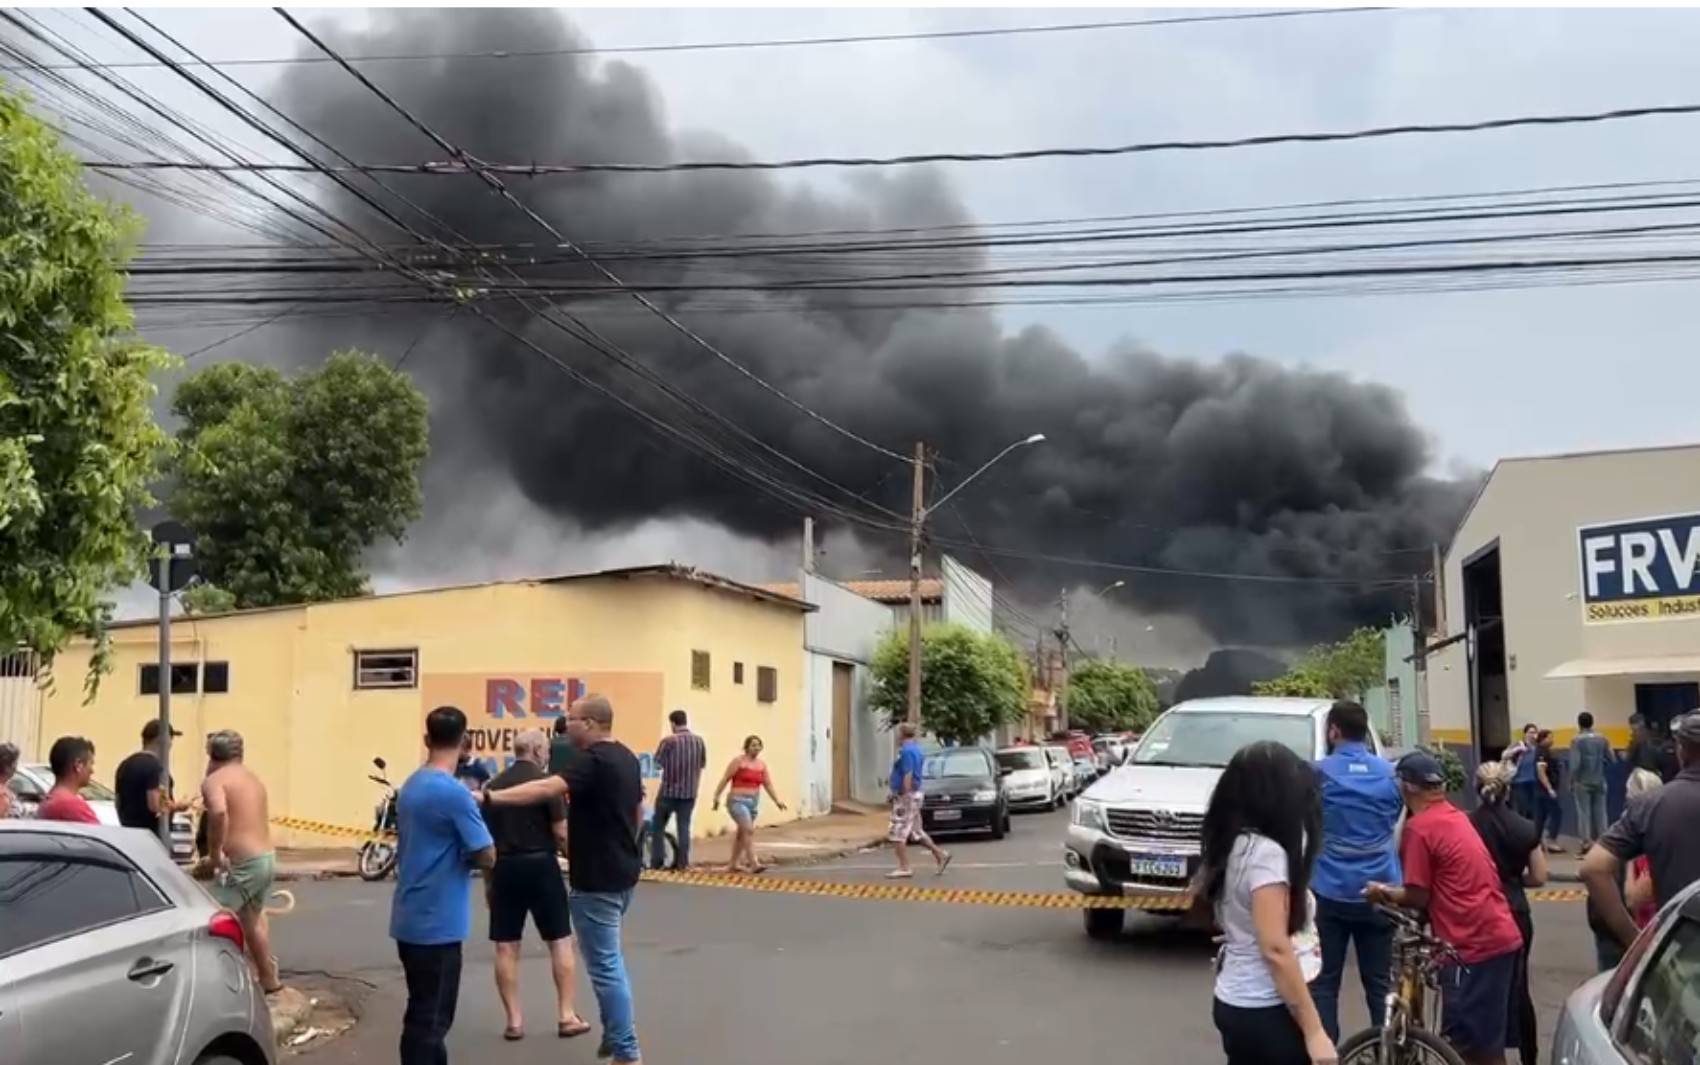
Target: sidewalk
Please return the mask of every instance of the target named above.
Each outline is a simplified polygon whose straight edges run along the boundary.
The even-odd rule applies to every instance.
[[[774,866],[807,865],[827,861],[880,844],[886,836],[888,819],[882,807],[856,812],[839,812],[757,829],[757,855],[763,863]],[[284,848],[277,852],[276,881],[290,881],[349,877],[357,874],[355,848]],[[691,855],[693,867],[710,871],[728,866],[733,837],[729,830],[720,836],[692,840]],[[699,807],[698,819],[713,812]]]

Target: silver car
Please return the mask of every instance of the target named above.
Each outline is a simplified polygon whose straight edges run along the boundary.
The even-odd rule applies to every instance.
[[[13,819],[0,822],[0,996],[0,1042],[7,1060],[22,1063],[126,1063],[130,1065],[275,1065],[275,1046],[269,1009],[244,950],[241,925],[171,861],[156,839],[137,829]]]
[[[1700,883],[1695,883],[1667,903],[1637,939],[1617,969],[1590,979],[1570,995],[1561,1013],[1553,1044],[1552,1065],[1688,1065],[1700,1059]]]
[[[52,788],[54,779],[50,768],[43,764],[22,764],[7,783],[17,800],[18,816],[26,818],[33,817],[36,808]],[[180,863],[189,864],[194,858],[194,834],[192,822],[185,813],[176,813],[171,816],[172,856]],[[92,781],[80,794],[88,801],[102,824],[118,826],[115,794],[104,785]]]

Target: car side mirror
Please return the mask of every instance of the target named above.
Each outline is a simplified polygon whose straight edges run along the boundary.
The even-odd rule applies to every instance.
[[[381,771],[386,770],[387,766],[386,761],[381,757],[377,757],[373,759],[372,764]]]

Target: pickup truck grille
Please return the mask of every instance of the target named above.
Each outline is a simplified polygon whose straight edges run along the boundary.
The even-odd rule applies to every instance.
[[[1163,811],[1118,809],[1112,807],[1106,811],[1106,821],[1110,835],[1122,838],[1156,840],[1183,843],[1197,842],[1201,839],[1203,818],[1200,814],[1182,814]]]

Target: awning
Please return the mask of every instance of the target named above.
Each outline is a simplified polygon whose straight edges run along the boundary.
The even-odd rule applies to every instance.
[[[1574,659],[1561,664],[1544,675],[1548,679],[1603,677],[1642,675],[1700,674],[1700,655],[1675,655],[1654,657],[1624,658]]]

